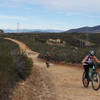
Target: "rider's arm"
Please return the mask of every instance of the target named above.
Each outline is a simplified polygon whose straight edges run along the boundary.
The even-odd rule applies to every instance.
[[[98,63],[100,63],[100,61],[96,58],[98,57],[94,56],[95,61]]]
[[[82,61],[82,64],[87,61],[88,57],[87,55]]]

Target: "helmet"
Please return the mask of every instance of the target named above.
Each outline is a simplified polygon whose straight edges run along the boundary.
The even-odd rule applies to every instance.
[[[95,51],[94,50],[90,50],[89,53],[92,57],[93,56],[95,55]]]

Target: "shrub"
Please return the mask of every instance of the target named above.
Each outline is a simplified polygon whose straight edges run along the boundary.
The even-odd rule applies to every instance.
[[[31,58],[29,58],[25,55],[21,54],[22,55],[19,55],[20,60],[19,58],[20,62],[22,62],[22,67],[21,64],[17,70],[16,70],[18,74],[20,77],[21,78],[25,80],[32,72],[33,62]]]

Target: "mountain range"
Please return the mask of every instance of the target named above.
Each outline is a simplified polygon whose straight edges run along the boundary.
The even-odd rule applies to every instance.
[[[22,33],[25,32],[23,33],[28,32],[36,32],[47,33],[47,32],[51,33],[55,33],[66,32],[70,33],[74,32],[85,33],[100,33],[100,25],[92,27],[90,27],[88,26],[74,29],[71,29],[66,31],[62,30],[48,29],[18,29],[20,30],[14,29],[3,29],[5,33]]]
[[[68,30],[67,32],[80,32],[84,33],[82,32],[89,33],[100,33],[100,25],[92,27],[87,27],[89,26],[79,28],[73,29]]]
[[[30,32],[44,32],[42,33],[48,32],[52,33],[52,32],[56,33],[63,32],[63,30],[59,30],[51,29],[18,29],[20,30],[14,29],[3,29],[5,33],[17,33]]]

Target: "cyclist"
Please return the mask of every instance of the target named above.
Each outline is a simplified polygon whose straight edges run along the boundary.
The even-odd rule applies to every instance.
[[[89,71],[89,68],[92,68],[93,64],[94,66],[94,61],[96,61],[98,63],[100,63],[100,62],[95,55],[95,52],[92,50],[90,50],[89,53],[82,61],[83,66],[86,74],[85,78],[89,79],[89,73],[88,75]]]
[[[46,62],[47,68],[49,67],[50,55],[48,51],[45,55]]]

